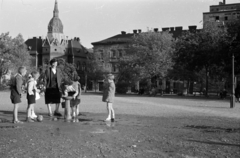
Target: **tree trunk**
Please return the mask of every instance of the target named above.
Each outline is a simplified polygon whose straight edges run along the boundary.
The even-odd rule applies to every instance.
[[[87,75],[86,73],[85,80],[85,93],[87,93]]]
[[[94,83],[94,87],[96,93],[96,86],[97,82],[95,80]]]
[[[209,75],[208,68],[206,68],[206,86],[205,95],[207,98],[208,94],[208,77]]]

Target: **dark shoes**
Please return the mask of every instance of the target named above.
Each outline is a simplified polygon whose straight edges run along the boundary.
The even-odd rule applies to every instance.
[[[26,120],[26,122],[32,123],[36,121],[33,120],[29,117],[27,117]]]
[[[61,117],[63,115],[60,113],[54,112],[54,116],[58,116]]]
[[[111,118],[111,122],[114,122],[116,120],[113,118]]]

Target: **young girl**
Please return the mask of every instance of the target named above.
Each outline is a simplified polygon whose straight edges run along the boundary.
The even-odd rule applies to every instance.
[[[31,74],[32,77],[28,80],[27,85],[27,98],[28,102],[27,113],[27,120],[25,121],[30,122],[34,122],[31,117],[31,116],[32,111],[34,111],[34,106],[36,102],[36,93],[38,90],[36,86],[36,81],[39,77],[39,73],[37,71],[33,71]]]
[[[13,123],[24,123],[20,121],[18,119],[18,109],[19,105],[17,104],[21,103],[22,88],[23,84],[23,76],[25,76],[27,71],[25,67],[21,66],[23,67],[19,67],[18,72],[14,77],[12,80],[11,87],[11,93],[10,98],[13,104],[14,104],[13,115]]]
[[[78,77],[80,76],[74,75],[73,79],[73,83],[72,85],[75,90],[75,93],[73,94],[73,98],[70,102],[70,105],[72,109],[72,114],[73,122],[78,122],[78,118],[77,118],[79,111],[78,112],[80,101],[81,103],[81,86],[79,82],[77,81],[81,78]]]
[[[108,74],[104,84],[103,95],[102,101],[107,103],[107,106],[108,116],[105,121],[110,121],[114,122],[115,118],[115,113],[112,105],[114,101],[115,93],[115,85],[113,79],[114,81],[114,75],[110,74]]]

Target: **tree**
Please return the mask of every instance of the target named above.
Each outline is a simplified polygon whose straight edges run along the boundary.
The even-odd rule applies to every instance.
[[[20,34],[14,38],[13,39],[10,35],[9,37],[9,33],[2,33],[0,36],[0,77],[1,79],[3,75],[5,75],[11,71],[13,73],[17,72],[18,67],[22,66],[26,66],[28,70],[29,69],[32,69],[33,65],[33,59],[30,55],[27,50],[27,46],[25,45],[24,40],[21,34]]]
[[[204,29],[198,32],[187,32],[176,41],[176,50],[174,55],[173,58],[176,64],[177,65],[181,65],[183,69],[185,69],[191,72],[197,73],[204,69],[206,80],[206,96],[208,92],[208,80],[209,76],[213,76],[221,73],[222,68],[220,67],[222,64],[222,51],[224,47],[228,42],[229,37],[225,28],[220,27],[212,23],[209,23],[205,25]]]
[[[110,72],[108,72],[108,71],[104,69],[103,64],[99,59],[98,61],[98,54],[92,53],[88,53],[87,57],[86,66],[86,70],[89,81],[90,80],[94,82],[94,88],[96,92],[96,84],[99,80],[103,80],[104,79],[104,75]]]
[[[150,32],[142,33],[134,35],[132,42],[127,50],[126,55],[119,64],[120,75],[126,74],[123,76],[118,77],[126,80],[130,78],[134,80],[146,79],[150,79],[156,76],[160,77],[164,77],[169,69],[171,68],[173,64],[172,60],[172,56],[174,49],[174,39],[170,33],[166,32],[154,32],[148,31]]]
[[[236,20],[226,23],[226,27],[229,35],[230,37],[229,41],[228,46],[226,46],[225,52],[229,52],[224,54],[226,55],[222,57],[224,61],[225,67],[224,71],[229,74],[233,73],[232,72],[231,69],[232,65],[231,61],[232,55],[233,53],[235,57],[235,74],[240,74],[240,64],[236,64],[240,62],[240,27],[240,23],[239,19],[237,20]]]

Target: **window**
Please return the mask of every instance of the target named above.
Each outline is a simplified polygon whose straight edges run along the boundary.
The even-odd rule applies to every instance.
[[[117,67],[114,63],[112,66],[112,72],[117,72]]]
[[[114,59],[116,57],[116,53],[117,52],[113,51],[112,56]]]
[[[109,52],[109,56],[111,59],[112,55],[112,52],[110,50]]]
[[[226,22],[228,19],[227,15],[225,18]]]
[[[57,49],[54,50],[57,51]]]
[[[76,69],[79,70],[81,67],[81,62],[79,60],[76,65]]]
[[[44,64],[48,65],[49,61],[47,58],[44,58]]]
[[[216,16],[215,19],[216,21],[219,20],[219,16]]]
[[[122,57],[122,52],[119,52],[119,57]]]

